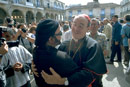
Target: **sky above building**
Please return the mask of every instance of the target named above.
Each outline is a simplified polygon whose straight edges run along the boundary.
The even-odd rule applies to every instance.
[[[88,2],[92,2],[94,0],[58,0],[62,2],[63,2],[67,5],[78,4],[86,5]],[[121,4],[119,3],[123,0],[98,0],[100,4],[101,3],[112,3]]]

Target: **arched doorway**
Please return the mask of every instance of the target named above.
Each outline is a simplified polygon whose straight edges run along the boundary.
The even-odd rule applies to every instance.
[[[36,17],[36,22],[39,22],[42,18],[42,13],[41,12],[37,12]]]
[[[5,10],[1,8],[0,9],[0,25],[3,25],[5,17],[7,17],[7,14]]]
[[[27,11],[26,16],[26,23],[29,24],[33,22],[34,22],[34,16],[32,12],[31,11]]]
[[[54,19],[54,16],[55,15],[51,14],[51,19]]]
[[[19,10],[15,9],[12,13],[12,18],[13,18],[15,22],[24,23],[24,18],[23,13]]]
[[[58,16],[59,15],[55,14],[55,20],[58,20]]]
[[[49,13],[46,13],[46,18],[49,19],[50,18]]]

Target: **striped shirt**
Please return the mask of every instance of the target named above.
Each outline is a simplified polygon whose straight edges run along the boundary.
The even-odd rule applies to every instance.
[[[31,63],[32,57],[32,56],[24,47],[19,45],[19,47],[15,47],[9,48],[8,52],[2,57],[1,64],[4,66],[8,66],[8,64],[12,66],[13,67],[17,61],[18,62],[19,62],[23,64],[27,63]],[[19,72],[14,71],[14,75],[10,77],[7,78],[7,87],[19,87],[27,83],[27,81],[31,80],[30,79],[28,72],[23,73],[19,71]]]

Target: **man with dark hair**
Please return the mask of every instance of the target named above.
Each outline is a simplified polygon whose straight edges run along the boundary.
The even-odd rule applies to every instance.
[[[123,40],[124,52],[125,52],[124,59],[124,64],[128,66],[129,64],[130,56],[130,52],[128,51],[129,45],[128,44],[128,40],[130,32],[130,15],[127,15],[124,17],[126,22],[123,26],[121,32],[121,33]]]
[[[122,61],[121,56],[121,50],[120,46],[121,42],[121,32],[122,26],[118,21],[118,15],[114,15],[112,18],[112,19],[114,23],[112,27],[113,27],[112,32],[112,51],[110,61],[106,62],[109,64],[113,64],[115,55],[117,54],[117,58],[116,62],[121,62]]]
[[[113,17],[118,19],[118,15],[115,15],[111,17],[113,18]]]
[[[126,72],[126,80],[130,85],[130,14],[126,14],[128,15],[125,15],[125,19],[127,23],[126,24],[124,27],[125,27],[125,31],[126,31],[125,35],[128,39],[128,49],[126,49],[128,53],[129,57],[128,55],[129,60],[129,64],[128,68]]]
[[[8,17],[5,18],[5,22],[4,26],[11,27],[14,25],[14,20],[12,18]]]

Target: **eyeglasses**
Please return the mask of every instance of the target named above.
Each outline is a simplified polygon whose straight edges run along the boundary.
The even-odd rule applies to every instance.
[[[61,36],[62,34],[61,30],[60,32],[54,35],[55,36]]]

